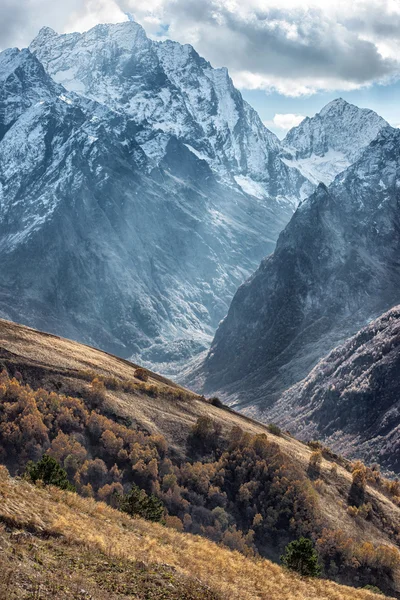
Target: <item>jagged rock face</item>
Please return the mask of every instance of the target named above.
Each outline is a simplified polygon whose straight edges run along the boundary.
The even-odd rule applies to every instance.
[[[127,357],[133,355],[164,370],[164,365],[184,360],[206,347],[236,288],[251,272],[264,253],[271,251],[281,229],[293,210],[272,200],[261,200],[220,183],[206,161],[200,159],[175,137],[170,135],[163,140],[163,152],[157,162],[147,155],[139,141],[144,128],[121,111],[117,112],[87,98],[70,92],[50,78],[36,57],[28,51],[9,50],[0,54],[0,314],[4,317],[102,347]]]
[[[369,143],[376,138],[380,131],[388,126],[387,122],[372,110],[362,109],[339,98],[331,102],[312,118],[305,118],[300,124],[289,131],[282,143],[284,147],[283,160],[288,165],[297,167],[304,176],[315,184],[322,183],[329,185],[337,175],[359,159],[362,153]]]
[[[1,110],[0,115],[0,141],[7,131],[23,112],[29,107],[37,102],[52,98],[56,95],[58,87],[49,77],[46,77],[43,66],[37,61],[26,61],[30,51],[24,49],[21,53],[17,48],[5,50],[1,55],[1,63],[0,80],[1,84],[0,93]],[[43,80],[47,80],[44,86]]]
[[[215,69],[189,45],[182,45],[173,41],[155,42],[148,39],[142,27],[132,21],[115,25],[99,25],[88,32],[59,35],[49,28],[43,28],[29,48],[43,64],[50,75],[67,89],[84,95],[132,117],[144,127],[138,140],[149,157],[158,162],[164,155],[166,135],[173,135],[186,144],[195,155],[205,160],[219,177],[228,183],[260,198],[273,197],[296,205],[298,201],[312,191],[312,187],[297,169],[290,168],[279,157],[280,143],[277,137],[264,126],[258,115],[243,99],[240,93],[235,89],[226,69]]]
[[[288,390],[266,416],[278,422],[303,439],[320,439],[338,452],[350,458],[361,458],[369,463],[377,462],[387,470],[400,474],[400,401],[399,397],[400,375],[400,305],[372,322],[320,361],[305,379]]]
[[[359,161],[338,177],[328,189],[323,184],[300,206],[279,238],[274,254],[264,260],[258,270],[236,293],[226,318],[218,329],[202,372],[205,390],[222,391],[242,406],[255,404],[260,411],[273,404],[286,389],[303,378],[322,356],[372,318],[400,301],[400,212],[399,208],[400,132],[388,127],[368,147]]]

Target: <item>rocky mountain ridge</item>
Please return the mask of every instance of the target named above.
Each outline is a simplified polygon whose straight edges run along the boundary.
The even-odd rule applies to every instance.
[[[286,166],[279,156],[280,143],[277,137],[264,126],[258,115],[235,88],[226,68],[215,69],[190,46],[171,41],[155,42],[149,39],[141,26],[133,21],[115,25],[99,25],[87,32],[59,35],[49,28],[43,28],[30,46],[31,51],[38,57],[50,75],[67,89],[86,96],[132,117],[142,128],[138,140],[147,154],[157,164],[164,156],[166,141],[172,135],[187,145],[191,152],[209,164],[218,177],[230,185],[260,198],[273,197],[295,205],[311,191],[312,187],[299,171]]]
[[[400,475],[400,441],[399,437],[400,413],[398,394],[400,371],[400,307],[397,306],[369,324],[354,336],[344,342],[318,363],[305,379],[286,391],[265,417],[287,428],[303,439],[319,439],[341,454],[351,458],[359,457],[369,464],[378,463],[385,469]]]

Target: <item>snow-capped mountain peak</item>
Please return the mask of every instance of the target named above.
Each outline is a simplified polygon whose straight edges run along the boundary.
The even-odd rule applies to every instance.
[[[358,108],[344,100],[343,98],[338,98],[333,100],[327,104],[319,111],[318,116],[323,117],[329,114],[334,115],[339,115],[347,109],[351,107]]]
[[[55,30],[48,26],[43,26],[39,31],[39,32],[35,39],[36,39],[37,43],[43,44],[45,41],[52,37],[57,36],[57,32]]]
[[[16,48],[11,48],[0,53],[0,103],[2,107],[0,114],[0,141],[4,136],[11,126],[27,108],[38,103],[43,103],[52,99],[62,93],[62,88],[56,84],[46,72],[40,62],[26,49],[20,50]]]
[[[360,108],[338,97],[328,104],[312,118],[307,118],[298,126],[290,130],[283,141],[285,149],[284,160],[288,165],[298,168],[301,173],[315,184],[322,182],[327,185],[333,181],[337,174],[343,171],[360,157],[363,151],[382,129],[388,126],[387,122],[372,110]]]
[[[141,26],[130,21],[115,25],[98,25],[86,33],[59,35],[47,29],[41,31],[30,47],[54,79],[68,89],[104,104],[113,110],[127,114],[141,127],[139,142],[150,158],[159,162],[164,157],[165,135],[175,136],[207,162],[219,179],[245,192],[257,188],[260,198],[277,198],[295,205],[312,189],[298,170],[289,167],[279,158],[280,143],[277,137],[265,127],[257,113],[243,99],[240,93],[234,86],[226,68],[215,69],[190,46],[171,41],[157,42],[150,40]],[[237,177],[250,183],[244,191],[238,182]]]

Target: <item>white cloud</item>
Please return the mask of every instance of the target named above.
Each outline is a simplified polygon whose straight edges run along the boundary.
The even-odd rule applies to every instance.
[[[267,128],[274,127],[281,130],[287,131],[294,127],[298,125],[304,120],[305,116],[303,115],[290,113],[282,114],[277,113],[271,121],[263,121]]]
[[[79,8],[70,15],[68,20],[63,28],[63,32],[76,31],[86,31],[99,23],[117,23],[128,19],[127,15],[120,9],[116,2],[108,0],[87,0],[79,3]]]
[[[182,43],[190,43],[215,66],[227,66],[238,87],[274,91],[293,96],[312,94],[319,90],[352,90],[371,85],[376,82],[386,83],[400,76],[400,4],[398,0],[326,0],[254,0],[124,0],[65,0],[61,3],[48,0],[0,0],[2,7],[2,18],[0,24],[0,48],[15,45],[27,45],[42,25],[48,25],[61,32],[87,29],[99,22],[114,22],[124,20],[128,11],[144,26],[149,35],[156,37],[167,29],[168,36]]]
[[[189,42],[215,66],[228,66],[236,85],[242,88],[275,91],[292,96],[308,95],[321,90],[347,91],[369,86],[376,82],[386,83],[400,74],[400,6],[396,0],[354,0],[351,4],[344,0],[281,0],[193,0],[118,0],[119,4],[132,11],[138,21],[145,26],[149,16],[156,17],[158,22],[169,25],[169,36],[181,42]]]

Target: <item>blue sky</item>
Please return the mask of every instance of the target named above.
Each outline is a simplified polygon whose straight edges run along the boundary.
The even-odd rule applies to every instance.
[[[50,0],[0,0],[0,49],[12,46],[26,47],[44,24],[59,32],[84,31],[99,23],[124,21],[128,13],[144,27],[149,36],[157,39],[167,36],[181,43],[189,43],[215,67],[227,66],[235,84],[259,113],[264,122],[281,138],[290,125],[295,124],[304,116],[312,116],[331,100],[340,97],[359,106],[373,109],[394,125],[400,124],[400,0],[286,0],[63,0],[62,4]]]

